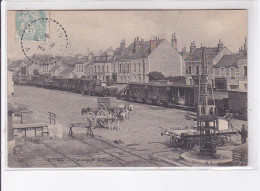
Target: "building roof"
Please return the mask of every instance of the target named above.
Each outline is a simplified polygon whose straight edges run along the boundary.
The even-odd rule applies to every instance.
[[[193,52],[188,54],[185,59],[186,62],[199,61],[201,62],[202,60],[202,48],[196,48]],[[223,47],[219,52],[217,47],[207,47],[206,49],[206,53],[207,61],[212,61],[212,59],[213,59],[218,55],[220,51],[224,49],[226,47]]]
[[[54,67],[50,69],[50,72],[54,72],[60,68],[60,66],[59,65],[55,65]]]
[[[134,53],[134,42],[129,45],[126,49],[125,53],[120,57],[118,58],[121,59],[134,59],[138,58],[147,57],[151,54],[150,41],[145,41],[142,43],[141,41],[140,44],[141,46],[143,43],[143,51],[141,47],[140,46],[139,50]],[[166,39],[158,39],[160,40],[156,40],[156,49],[161,43]]]
[[[74,63],[76,64],[84,64],[84,62],[78,61],[76,62]]]
[[[9,66],[8,64],[8,69],[12,69],[16,68],[20,66],[22,62],[25,62],[22,60],[16,60],[18,61],[13,61]]]
[[[102,56],[95,56],[94,63],[102,63],[113,62],[114,60],[114,56],[100,55]]]
[[[228,68],[233,67],[237,67],[237,60],[240,56],[241,58],[241,53],[236,53],[238,54],[224,55],[223,56],[214,66],[214,68],[218,68],[223,67]]]
[[[67,67],[63,70],[62,70],[61,74],[60,72],[61,76],[67,77],[65,76],[67,76],[76,69],[74,68],[76,67]]]

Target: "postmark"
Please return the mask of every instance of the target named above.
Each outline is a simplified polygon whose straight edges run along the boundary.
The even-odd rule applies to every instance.
[[[69,45],[68,40],[68,36],[66,31],[62,24],[55,20],[55,19],[43,17],[44,18],[39,18],[32,20],[29,23],[27,20],[31,18],[36,18],[28,16],[26,21],[27,22],[22,22],[28,24],[24,28],[21,34],[21,48],[23,53],[28,60],[33,63],[40,64],[48,63],[51,64],[57,62],[60,56],[64,56]],[[48,25],[48,30],[46,29]],[[18,35],[20,33],[17,31]]]

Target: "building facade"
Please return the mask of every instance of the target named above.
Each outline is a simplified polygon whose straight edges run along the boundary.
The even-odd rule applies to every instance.
[[[185,59],[186,81],[186,85],[198,85],[199,83],[199,76],[201,73],[202,52],[202,46],[201,48],[197,48],[194,41],[193,41],[190,46],[190,51],[188,55],[187,55]],[[218,46],[216,47],[206,47],[206,56],[207,70],[209,83],[215,84],[214,79],[213,66],[225,55],[231,54],[231,53],[227,48],[223,46],[223,43],[219,40]]]
[[[247,45],[246,40],[244,46],[240,49],[238,53],[229,55],[224,55],[214,67],[215,86],[217,89],[228,90],[232,90],[236,89],[245,90],[247,89]]]
[[[124,83],[135,82],[143,82],[147,83],[149,80],[149,73],[154,71],[163,73],[162,74],[167,77],[172,76],[183,76],[184,74],[185,67],[183,59],[181,55],[177,49],[177,40],[175,34],[172,36],[171,45],[167,40],[156,37],[153,38],[149,41],[144,41],[142,38],[141,40],[137,37],[134,42],[129,45],[123,55],[118,59],[117,66],[117,76],[118,82]]]

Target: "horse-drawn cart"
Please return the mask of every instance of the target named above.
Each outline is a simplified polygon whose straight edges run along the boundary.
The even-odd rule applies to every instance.
[[[93,125],[93,129],[97,126],[107,127],[110,125],[109,123],[116,120],[120,118],[120,112],[122,112],[121,108],[119,107],[112,107],[110,98],[99,97],[97,100],[98,107],[96,108],[90,108],[82,109],[81,113],[82,113],[83,116],[85,113],[85,119]]]

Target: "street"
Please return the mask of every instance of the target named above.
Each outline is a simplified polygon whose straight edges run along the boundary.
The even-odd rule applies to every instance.
[[[75,123],[84,122],[84,118],[81,114],[81,109],[88,107],[97,107],[97,97],[93,96],[83,96],[80,94],[73,93],[27,86],[15,86],[15,94],[12,100],[15,103],[23,106],[33,111],[35,122],[48,122],[48,112],[54,112],[57,116],[57,122],[63,125],[63,140],[51,140],[45,139],[44,144],[39,145],[35,145],[30,142],[26,143],[28,153],[41,157],[42,154],[47,152],[49,157],[50,153],[47,150],[57,151],[55,155],[64,155],[68,163],[61,165],[61,161],[57,163],[60,165],[49,163],[50,159],[46,159],[48,163],[44,165],[34,163],[32,166],[38,167],[51,165],[55,167],[76,166],[92,167],[103,166],[196,166],[199,164],[188,163],[179,158],[182,153],[188,151],[178,148],[171,148],[168,146],[169,136],[161,136],[161,131],[160,127],[170,130],[177,129],[183,129],[187,126],[192,126],[191,122],[185,118],[186,111],[160,107],[136,103],[130,103],[134,105],[134,110],[130,114],[130,119],[127,119],[122,122],[120,131],[97,127],[93,130],[96,139],[88,138],[81,133],[86,133],[86,129],[75,129],[76,139],[72,139],[67,136],[69,131],[68,126],[69,123]],[[233,145],[240,145],[240,135],[234,135],[231,142],[224,147],[221,147],[222,150],[231,149]],[[237,120],[233,120],[233,125],[236,129],[240,129],[244,121]],[[117,106],[125,101],[117,100],[111,97],[113,106]],[[102,158],[103,162],[94,159],[97,153],[100,155],[100,151],[103,155]],[[78,159],[80,154],[82,158],[90,153],[94,154],[88,159]],[[133,159],[127,162],[121,158],[129,158],[130,154]],[[113,146],[118,139],[122,142],[115,147]],[[38,150],[41,155],[38,156],[34,149]],[[113,162],[110,161],[111,157],[116,160]],[[77,152],[77,157],[75,159],[75,149]],[[76,164],[75,161],[82,161]],[[91,147],[96,152],[91,151]],[[117,152],[118,156],[114,156]]]

